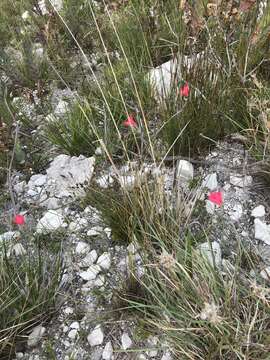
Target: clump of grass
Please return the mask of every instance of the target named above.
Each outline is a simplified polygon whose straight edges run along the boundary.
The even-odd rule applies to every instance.
[[[152,249],[152,255],[146,264],[144,277],[141,281],[141,285],[146,293],[145,299],[128,300],[131,307],[136,309],[143,314],[145,321],[145,326],[154,333],[160,333],[175,356],[184,359],[237,359],[251,358],[266,359],[269,349],[269,305],[270,295],[268,287],[264,284],[257,283],[242,269],[236,264],[228,271],[222,274],[219,268],[213,267],[192,247],[185,248],[184,244],[178,245],[172,237],[174,252],[166,252],[160,253]],[[160,245],[164,250],[163,239],[160,236]],[[243,255],[239,254],[238,260]],[[251,264],[252,269],[256,266]],[[248,254],[244,254],[249,258]]]
[[[75,104],[71,105],[71,109],[68,113],[63,115],[60,119],[56,118],[50,119],[46,125],[46,135],[51,142],[69,154],[77,156],[81,154],[86,155],[93,155],[94,151],[97,146],[98,134],[98,129],[95,117],[96,113],[93,108],[83,106],[76,102]]]
[[[132,277],[118,293],[115,304],[125,309],[124,299],[130,311],[136,310],[140,324],[144,323],[144,328],[153,335],[160,335],[177,358],[190,359],[225,359],[266,358],[269,350],[270,292],[264,280],[250,276],[250,270],[257,267],[253,260],[252,249],[246,250],[239,241],[238,255],[222,269],[216,262],[211,263],[197,248],[199,242],[208,240],[205,234],[203,239],[188,225],[192,222],[191,209],[186,207],[187,201],[179,195],[171,199],[166,197],[161,189],[154,183],[153,187],[140,185],[135,189],[121,195],[114,204],[117,194],[108,190],[106,196],[103,192],[96,194],[96,202],[89,201],[91,205],[97,206],[108,223],[113,229],[113,234],[126,241],[132,241],[140,245],[139,251],[144,265],[144,275],[138,278],[135,269],[129,268]],[[160,204],[162,211],[158,211]]]
[[[0,355],[1,359],[12,359],[16,350],[22,349],[32,328],[38,324],[46,322],[55,310],[57,295],[62,272],[61,259],[59,253],[54,256],[42,253],[33,243],[34,248],[28,253],[20,257],[16,257],[12,255],[8,257],[3,247],[1,248],[0,267],[0,297],[1,301],[0,316]],[[33,257],[33,250],[35,255]]]
[[[97,187],[91,187],[87,193],[85,203],[95,207],[100,211],[105,222],[112,230],[112,237],[115,242],[126,244],[133,241],[147,246],[144,237],[144,233],[153,234],[153,241],[156,234],[163,234],[165,238],[168,236],[167,231],[178,237],[180,229],[178,222],[174,220],[178,217],[180,220],[185,218],[189,207],[192,201],[186,198],[186,204],[180,202],[177,193],[172,196],[168,195],[164,192],[164,176],[150,177],[138,171],[135,176],[135,184],[130,189],[125,183],[125,177],[119,177],[116,184],[111,187],[102,190]],[[175,207],[171,206],[171,201],[174,202]]]

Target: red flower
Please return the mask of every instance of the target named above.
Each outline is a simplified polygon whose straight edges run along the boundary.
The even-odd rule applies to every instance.
[[[209,201],[210,201],[215,204],[219,206],[221,206],[223,202],[222,193],[220,192],[211,192],[208,196]]]
[[[127,119],[127,121],[126,119],[123,123],[124,126],[129,127],[136,127],[138,126],[133,116],[131,115],[129,115]]]
[[[189,91],[190,91],[188,83],[187,82],[182,86],[180,88],[180,95],[184,97],[188,97],[189,95]]]
[[[25,219],[23,215],[17,214],[19,215],[15,215],[13,220],[14,224],[19,225],[24,225],[25,223]]]

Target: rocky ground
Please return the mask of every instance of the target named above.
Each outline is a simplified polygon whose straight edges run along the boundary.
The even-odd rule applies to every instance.
[[[59,310],[49,323],[36,326],[28,336],[26,349],[16,354],[16,359],[105,359],[158,359],[167,360],[171,359],[170,351],[160,336],[145,339],[139,335],[139,324],[125,316],[113,311],[115,290],[119,290],[128,277],[130,256],[134,257],[139,277],[144,271],[141,257],[133,244],[121,246],[113,244],[111,237],[111,229],[105,226],[100,213],[91,206],[83,207],[78,200],[84,196],[86,185],[96,183],[102,188],[106,188],[115,181],[120,181],[122,185],[131,188],[135,184],[137,176],[152,173],[165,177],[165,190],[170,191],[174,183],[185,190],[191,191],[200,205],[200,210],[204,215],[199,226],[209,228],[209,242],[201,244],[198,250],[223,271],[230,268],[240,242],[247,248],[255,249],[258,259],[258,268],[253,273],[254,281],[258,276],[269,280],[270,272],[270,229],[268,204],[260,188],[260,180],[256,174],[256,164],[245,149],[240,136],[235,135],[218,144],[204,160],[196,161],[178,160],[176,168],[165,166],[157,168],[152,164],[144,164],[139,173],[134,171],[134,164],[127,164],[118,169],[118,175],[112,167],[105,168],[102,173],[97,173],[95,163],[102,152],[98,148],[95,156],[88,158],[83,156],[73,157],[62,154],[55,156],[44,173],[33,174],[27,182],[24,174],[13,174],[12,187],[19,213],[25,216],[26,224],[15,231],[5,231],[0,236],[0,242],[5,241],[12,256],[23,256],[30,245],[23,241],[24,232],[33,232],[33,236],[62,233],[63,237],[62,241],[64,272],[59,299]],[[12,208],[7,206],[1,212],[2,222],[7,225]],[[222,195],[216,204],[208,196],[211,193]],[[55,109],[63,106],[61,99]]]

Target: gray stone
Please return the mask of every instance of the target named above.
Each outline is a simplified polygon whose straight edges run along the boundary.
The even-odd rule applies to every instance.
[[[205,188],[210,189],[208,190],[213,191],[217,189],[218,188],[217,175],[216,173],[211,173],[206,176],[202,183],[202,187]]]
[[[111,360],[113,355],[113,348],[111,342],[109,342],[111,341],[107,342],[104,348],[102,355],[102,359],[105,360]]]
[[[30,333],[28,337],[27,344],[29,347],[33,347],[37,345],[39,341],[40,341],[46,330],[44,326],[39,325],[35,327],[34,327],[31,333]]]
[[[263,279],[270,281],[270,266],[267,267],[261,270],[260,274]]]
[[[199,250],[203,257],[205,257],[212,266],[214,266],[214,264],[218,267],[220,267],[222,264],[221,250],[220,246],[218,242],[215,241],[211,243],[207,242],[203,243],[198,246],[198,250]]]
[[[102,329],[100,325],[97,325],[91,333],[87,336],[87,340],[91,347],[95,346],[100,345],[103,343],[104,335]]]
[[[81,267],[90,267],[97,259],[97,254],[96,250],[93,250],[83,258],[79,265]]]
[[[73,329],[69,331],[68,336],[71,340],[73,340],[77,337],[78,333],[78,329]]]
[[[252,182],[252,177],[250,176],[246,176],[236,175],[238,176],[231,175],[230,178],[230,183],[235,186],[243,188],[244,187],[246,187],[251,186]]]
[[[82,279],[86,281],[94,280],[101,270],[100,266],[96,265],[93,265],[89,267],[87,271],[82,272],[79,274]]]
[[[261,220],[257,218],[254,220],[255,230],[255,238],[262,241],[267,244],[270,245],[270,225],[268,225],[261,221]]]
[[[72,329],[77,329],[77,331],[80,327],[79,322],[75,321],[71,323],[69,327]]]
[[[9,242],[13,240],[17,240],[20,239],[20,233],[17,231],[9,231],[7,232],[6,232],[0,235],[0,246],[1,244],[1,243],[5,242]]]
[[[194,170],[193,165],[189,162],[185,160],[180,160],[177,162],[176,171],[176,179],[180,181],[189,181],[193,179],[194,174]]]
[[[36,228],[37,233],[42,234],[46,234],[60,229],[64,227],[64,219],[61,212],[60,211],[52,210],[48,210],[44,215],[39,221]]]
[[[97,261],[97,265],[98,265],[104,270],[109,270],[111,265],[111,256],[108,252],[104,252],[98,259]]]
[[[69,108],[69,103],[63,100],[60,100],[56,107],[54,111],[54,115],[59,117],[65,115],[67,112]]]
[[[132,341],[127,333],[126,332],[122,334],[121,339],[122,348],[125,350],[129,349],[132,345]]]
[[[47,181],[46,190],[49,194],[49,197],[54,197],[63,201],[64,199],[69,200],[72,198],[79,198],[85,194],[84,189],[88,184],[91,179],[93,173],[95,160],[94,157],[87,158],[81,155],[78,157],[72,157],[63,154],[56,157],[50,165],[50,166],[47,170]],[[61,205],[61,202],[58,203]]]
[[[26,182],[24,181],[22,181],[14,185],[14,191],[17,192],[15,193],[19,195],[24,192],[26,187]]]
[[[237,221],[242,217],[243,213],[243,209],[241,204],[235,204],[231,210],[230,209],[229,214],[230,218],[234,221]]]
[[[255,207],[252,211],[251,215],[256,218],[260,217],[264,217],[265,215],[265,207],[262,205],[258,205],[260,206]]]
[[[163,355],[161,359],[162,360],[172,360],[172,356],[170,351],[168,350],[166,350]]]
[[[79,241],[76,246],[75,252],[79,255],[83,255],[87,254],[90,250],[90,245],[84,242],[80,241]]]
[[[21,243],[17,243],[13,245],[8,249],[7,256],[11,256],[13,254],[16,256],[21,256],[26,254],[26,250],[25,249]]]

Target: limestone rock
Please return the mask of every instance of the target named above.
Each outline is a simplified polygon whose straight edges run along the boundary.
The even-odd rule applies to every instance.
[[[27,344],[29,347],[33,347],[36,346],[41,339],[44,334],[46,330],[44,326],[39,325],[39,326],[34,327],[32,331],[29,335],[28,337]]]
[[[219,243],[216,241],[215,241],[211,243],[207,242],[203,243],[198,246],[198,249],[202,255],[203,256],[207,259],[212,266],[214,266],[214,264],[219,267],[220,267],[222,263],[221,250]]]
[[[194,174],[194,170],[193,165],[189,162],[185,160],[179,160],[177,164],[176,171],[176,179],[180,181],[188,181],[193,179]]]
[[[121,339],[122,348],[125,350],[129,349],[132,345],[132,341],[127,333],[126,332],[122,334]]]
[[[111,342],[109,342],[111,341],[107,342],[104,348],[102,355],[102,359],[105,360],[111,360],[113,355],[113,348]]]
[[[261,221],[261,220],[257,218],[254,220],[255,230],[255,238],[262,241],[267,244],[270,245],[270,225],[268,225]]]
[[[100,325],[97,325],[94,329],[87,337],[88,342],[92,347],[94,346],[101,345],[103,343],[104,335],[102,329]]]
[[[64,227],[65,222],[64,221],[63,215],[59,211],[53,210],[48,210],[44,215],[39,221],[36,228],[37,233],[42,234],[46,234],[54,231],[59,230]]]
[[[251,215],[256,218],[263,217],[265,214],[265,207],[262,205],[258,205],[260,206],[255,207],[252,211]]]
[[[87,271],[82,272],[79,274],[82,279],[86,281],[94,280],[101,270],[100,266],[96,265],[93,265],[89,267]]]

